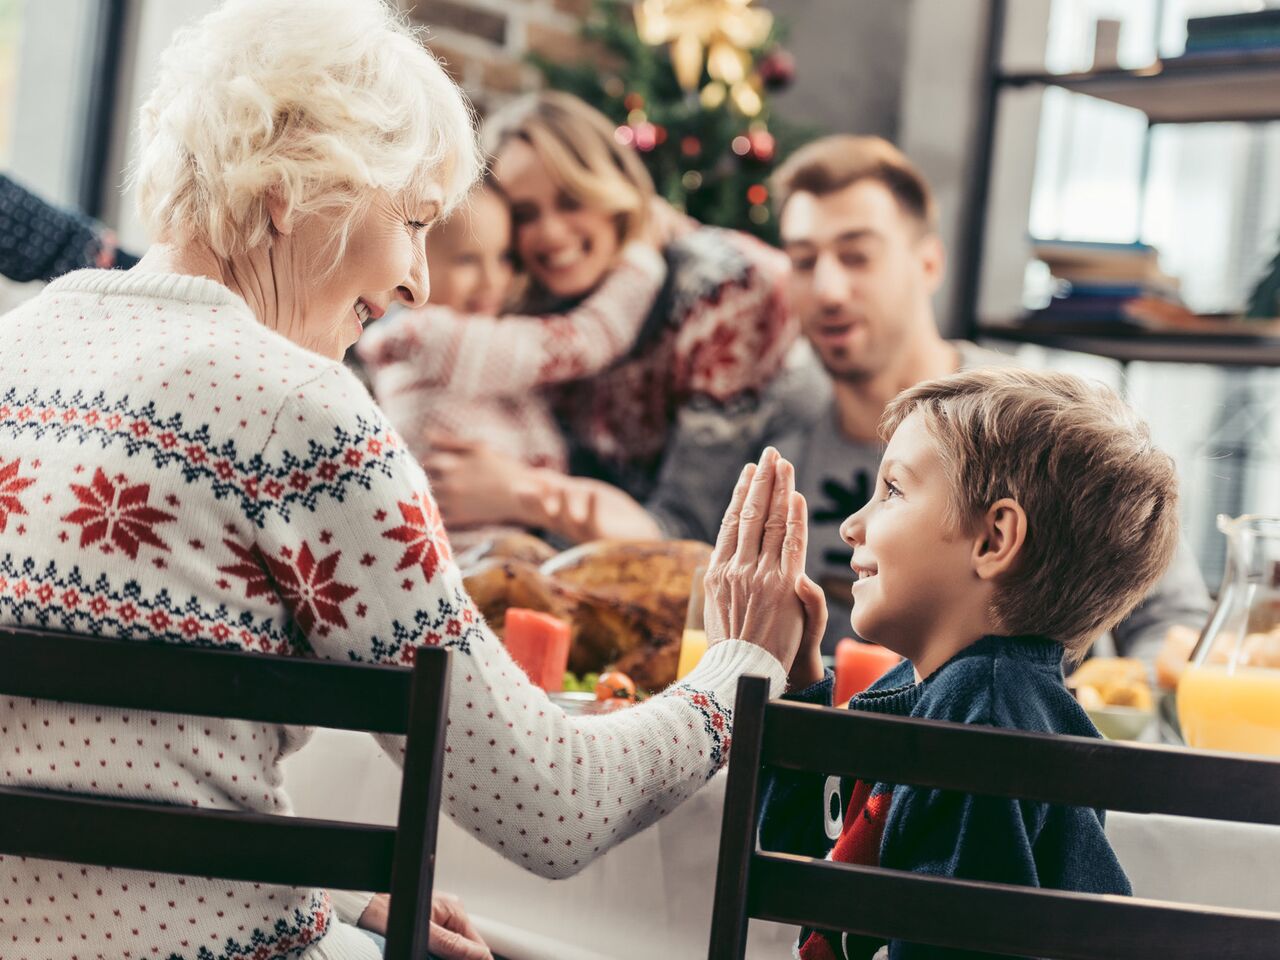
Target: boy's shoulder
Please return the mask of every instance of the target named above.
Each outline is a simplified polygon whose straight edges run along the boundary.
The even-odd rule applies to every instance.
[[[952,659],[927,680],[913,716],[1020,730],[1097,738],[1100,734],[1064,684],[1061,663],[1061,646],[1047,639],[987,637]]]

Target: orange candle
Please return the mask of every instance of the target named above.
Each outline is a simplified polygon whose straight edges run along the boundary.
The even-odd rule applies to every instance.
[[[902,659],[899,655],[879,645],[857,641],[851,638],[844,638],[838,642],[835,654],[835,686],[834,703],[838,705],[844,703],[853,696],[865,690]]]
[[[570,624],[548,614],[523,608],[511,607],[506,611],[503,640],[512,658],[526,673],[534,684],[548,691],[559,691],[563,689],[564,675],[567,667],[570,644]]]

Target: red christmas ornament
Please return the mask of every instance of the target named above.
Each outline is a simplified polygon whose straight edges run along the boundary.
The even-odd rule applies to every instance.
[[[702,143],[698,137],[691,135],[687,135],[681,139],[681,151],[685,156],[690,157],[697,156],[702,150]]]
[[[765,88],[772,91],[783,90],[794,81],[796,73],[796,65],[794,56],[788,51],[780,47],[776,47],[759,61],[757,69]]]
[[[776,150],[776,140],[767,130],[756,130],[748,133],[747,137],[750,153],[753,159],[763,163],[767,163],[773,160]]]
[[[632,127],[634,134],[633,143],[636,149],[642,152],[651,152],[658,142],[658,128],[650,122],[643,122]]]

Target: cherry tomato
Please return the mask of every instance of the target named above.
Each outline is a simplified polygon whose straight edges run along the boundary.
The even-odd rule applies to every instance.
[[[636,690],[634,682],[626,674],[616,671],[607,671],[600,676],[595,687],[595,695],[597,700],[602,701],[617,698],[628,700],[635,700]]]

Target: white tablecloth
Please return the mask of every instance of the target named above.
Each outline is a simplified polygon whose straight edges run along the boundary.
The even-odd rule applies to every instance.
[[[568,880],[551,881],[538,878],[486,848],[446,817],[441,818],[436,876],[438,888],[459,895],[494,951],[514,960],[650,960],[654,957],[692,958],[706,955],[725,778],[722,774],[664,820],[605,855]],[[1114,813],[1108,816],[1107,833],[1139,896],[1280,912],[1280,828]],[[395,822],[400,772],[367,735],[319,730],[303,751],[285,761],[286,782],[299,815],[382,823]],[[788,958],[795,928],[752,921],[748,958]]]

